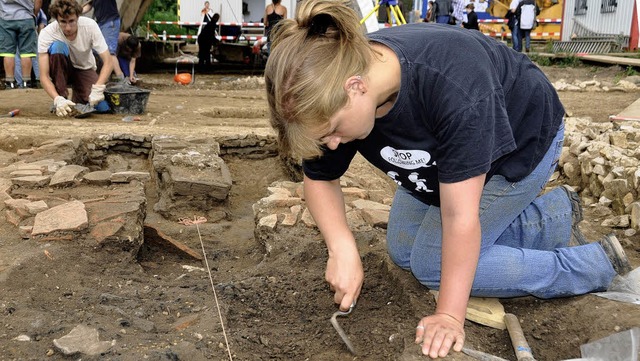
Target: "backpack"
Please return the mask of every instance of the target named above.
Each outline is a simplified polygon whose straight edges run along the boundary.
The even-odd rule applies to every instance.
[[[515,14],[510,10],[509,9],[505,15],[506,23],[509,29],[512,30],[513,30],[515,22]]]
[[[539,9],[535,3],[535,0],[524,0],[518,7],[517,14],[519,19],[519,23],[520,29],[527,30],[531,30],[535,28],[537,24],[536,17],[539,13]]]

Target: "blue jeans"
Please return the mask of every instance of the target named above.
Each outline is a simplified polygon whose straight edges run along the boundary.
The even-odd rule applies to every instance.
[[[513,49],[517,51],[517,52],[521,52],[522,50],[522,46],[521,42],[519,25],[519,21],[516,20],[514,23],[514,27],[511,30],[512,35]]]
[[[532,295],[541,298],[563,297],[605,290],[616,274],[602,247],[596,243],[571,247],[567,246],[571,236],[572,215],[571,204],[563,189],[556,188],[544,194],[539,195],[556,167],[562,148],[564,128],[562,126],[543,159],[532,173],[523,180],[513,183],[500,176],[493,176],[484,187],[480,207],[480,220],[482,232],[480,256],[471,292],[471,296],[486,297],[514,297]],[[431,289],[440,289],[442,227],[439,207],[427,205],[410,195],[408,190],[398,187],[392,206],[387,233],[387,246],[390,257],[401,268],[408,270],[424,285]]]
[[[529,50],[530,49],[531,35],[531,29],[526,30],[522,29],[519,29],[520,47],[520,51],[522,48],[523,38],[525,41],[525,49]]]

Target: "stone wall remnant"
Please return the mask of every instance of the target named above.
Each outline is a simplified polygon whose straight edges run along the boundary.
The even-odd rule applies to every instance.
[[[152,169],[155,175],[158,188],[158,200],[153,209],[166,218],[175,218],[188,217],[194,214],[207,214],[209,219],[214,221],[224,216],[224,208],[232,183],[231,174],[225,162],[219,156],[219,144],[212,140],[196,140],[191,142],[170,137],[159,137],[153,139],[151,157]]]

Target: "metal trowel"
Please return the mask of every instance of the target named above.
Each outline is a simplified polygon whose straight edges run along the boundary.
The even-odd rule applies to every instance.
[[[341,338],[346,345],[348,349],[352,354],[356,355],[356,352],[353,346],[348,337],[342,328],[339,324],[337,320],[337,316],[346,316],[350,314],[353,310],[355,306],[355,301],[347,311],[341,311],[339,310],[334,313],[331,318],[330,321],[332,325],[338,333]]]

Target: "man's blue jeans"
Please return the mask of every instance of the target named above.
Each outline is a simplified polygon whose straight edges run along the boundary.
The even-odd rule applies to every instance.
[[[511,30],[512,36],[513,49],[518,52],[522,52],[522,47],[520,31],[519,26],[519,21],[515,20],[514,22],[514,26]]]
[[[531,35],[531,29],[526,30],[522,29],[519,29],[520,47],[520,49],[522,49],[523,41],[525,46],[526,51],[530,51]]]
[[[571,204],[564,190],[557,188],[539,195],[556,167],[562,148],[564,129],[562,126],[543,159],[532,173],[523,180],[513,183],[500,176],[493,176],[485,186],[481,197],[480,218],[482,232],[480,256],[472,288],[471,295],[481,297],[514,297],[532,295],[541,298],[551,298],[575,295],[605,290],[616,274],[602,247],[596,243],[571,247],[567,246],[571,236],[572,214]],[[405,188],[398,187],[392,206],[387,233],[387,247],[391,259],[403,269],[410,270],[421,283],[431,289],[439,289],[441,270],[441,251],[442,227],[439,207],[427,205],[413,197]]]

